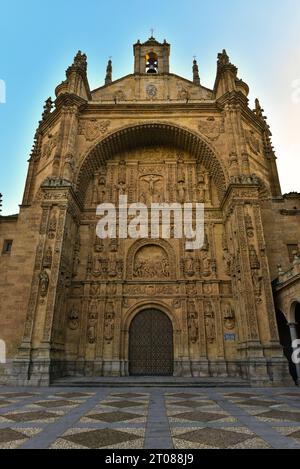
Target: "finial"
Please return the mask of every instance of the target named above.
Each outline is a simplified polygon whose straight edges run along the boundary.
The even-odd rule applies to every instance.
[[[151,37],[149,37],[154,39],[154,28],[152,28],[150,29],[151,35]]]
[[[193,82],[194,84],[199,86],[200,85],[200,81],[198,65],[197,63],[196,56],[194,56],[193,65]]]
[[[229,57],[225,49],[223,49],[222,53],[219,53],[218,56],[218,66],[220,66],[229,65],[230,61],[229,62]]]
[[[50,96],[45,102],[44,106],[44,110],[42,116],[42,120],[44,121],[48,116],[51,113],[53,106],[52,98]]]
[[[106,70],[105,85],[110,84],[112,81],[112,62],[111,58],[112,58],[110,55],[108,62]]]
[[[263,118],[264,116],[263,117],[264,108],[263,110],[258,99],[256,97],[255,102],[255,109],[254,111],[257,116],[258,117]]]

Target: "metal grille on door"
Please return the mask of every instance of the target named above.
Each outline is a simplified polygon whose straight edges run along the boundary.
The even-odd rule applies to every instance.
[[[172,324],[168,316],[160,311],[153,309],[147,309],[137,314],[131,324],[129,334],[129,371],[131,375],[150,376],[167,376],[173,374],[173,331]]]

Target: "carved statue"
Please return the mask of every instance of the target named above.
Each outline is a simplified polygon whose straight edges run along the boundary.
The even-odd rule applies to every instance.
[[[181,182],[178,182],[177,195],[178,193],[178,202],[180,203],[184,203],[186,199],[186,187],[184,182],[183,181],[179,181]]]
[[[232,307],[230,304],[226,304],[223,311],[224,323],[225,327],[229,330],[233,330],[235,327],[235,315]]]
[[[40,293],[42,297],[45,297],[47,295],[49,283],[49,277],[47,272],[44,268],[40,274]]]
[[[195,313],[190,313],[188,317],[188,324],[190,341],[193,343],[196,343],[198,339],[198,327],[197,314]]]
[[[202,259],[202,263],[203,271],[202,270],[203,276],[207,277],[211,275],[212,271],[212,261],[209,254],[210,253],[204,252]]]
[[[190,256],[185,259],[184,267],[185,275],[188,277],[193,277],[195,274],[194,259]]]
[[[77,311],[73,304],[73,306],[69,314],[68,321],[68,325],[69,329],[73,330],[77,330],[79,325],[79,315]]]
[[[214,312],[212,306],[210,302],[206,302],[204,309],[206,332],[207,339],[209,343],[213,343],[214,342],[216,338],[215,321],[215,317]]]
[[[158,186],[158,183],[163,181],[163,180],[162,176],[159,176],[151,174],[141,178],[141,182],[143,181],[147,183],[148,187],[148,191],[142,193],[141,196],[143,199],[144,203],[159,203],[163,201],[162,188]]]
[[[74,163],[74,158],[72,154],[67,154],[65,158],[63,173],[63,178],[67,180],[68,181],[72,181],[73,177]]]
[[[51,268],[52,264],[52,248],[49,246],[46,251],[43,261],[43,267],[46,268]]]
[[[253,282],[254,290],[256,296],[259,297],[261,296],[262,284],[262,277],[260,274],[259,270],[255,269],[252,273],[252,278]]]
[[[177,157],[177,182],[180,183],[184,183],[185,181],[184,161],[184,158],[182,154],[179,154]]]
[[[112,318],[108,317],[105,319],[104,330],[104,336],[105,340],[110,342],[113,338],[114,334],[114,323]]]
[[[249,251],[250,263],[251,269],[260,269],[260,263],[258,258],[257,253],[254,246],[252,245],[249,246]]]
[[[96,341],[96,326],[98,317],[97,306],[97,302],[93,300],[90,305],[89,315],[88,322],[88,328],[87,332],[88,342],[93,345]]]

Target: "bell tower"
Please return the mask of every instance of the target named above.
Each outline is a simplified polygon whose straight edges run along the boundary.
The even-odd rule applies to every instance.
[[[164,43],[160,43],[154,38],[152,33],[150,38],[145,42],[141,43],[139,39],[133,47],[134,51],[134,74],[149,74],[153,75],[158,74],[165,74],[169,73],[169,67],[170,45],[164,39]]]

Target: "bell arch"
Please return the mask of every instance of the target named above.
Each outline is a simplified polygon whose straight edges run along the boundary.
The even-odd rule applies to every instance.
[[[133,150],[140,147],[163,146],[175,147],[182,151],[186,151],[194,157],[210,174],[217,188],[220,201],[221,201],[225,193],[228,181],[228,175],[226,170],[220,159],[216,156],[216,152],[204,136],[189,129],[169,123],[161,122],[150,122],[126,126],[112,132],[105,137],[100,139],[93,147],[89,149],[84,157],[76,177],[75,189],[78,199],[83,202],[89,182],[95,172],[111,158],[115,155],[124,151]]]

